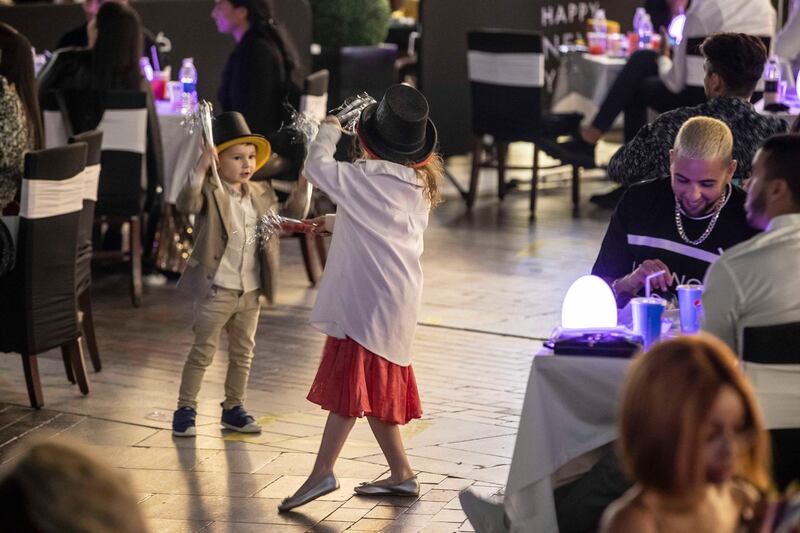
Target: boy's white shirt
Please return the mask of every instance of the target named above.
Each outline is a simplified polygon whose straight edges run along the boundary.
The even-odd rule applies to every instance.
[[[255,236],[258,214],[252,202],[252,197],[246,184],[238,191],[226,182],[221,183],[227,193],[227,200],[230,205],[230,216],[229,221],[231,225],[229,237],[217,271],[214,278],[214,284],[224,288],[249,292],[260,288],[260,265],[257,253],[257,240]]]
[[[413,169],[383,160],[369,160],[352,163],[336,162],[333,157],[341,132],[334,125],[322,124],[315,140],[309,147],[304,173],[310,182],[325,192],[337,206],[336,218],[327,216],[325,228],[330,231],[335,219],[335,229],[327,262],[310,322],[318,330],[337,338],[351,338],[372,352],[400,366],[407,366],[412,360],[411,349],[422,292],[423,277],[420,259],[423,251],[423,233],[428,223],[429,205]]]

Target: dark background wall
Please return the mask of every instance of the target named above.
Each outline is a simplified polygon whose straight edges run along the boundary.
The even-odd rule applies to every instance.
[[[155,34],[163,31],[172,43],[172,50],[169,54],[172,70],[172,78],[177,79],[181,58],[193,56],[198,72],[198,92],[200,97],[216,103],[216,95],[223,67],[235,44],[231,36],[219,34],[210,14],[214,4],[213,0],[155,0],[130,3],[140,15],[143,25]],[[0,7],[0,20],[9,24],[25,35],[37,50],[53,50],[60,36],[68,30],[83,23],[85,19],[80,5],[27,4],[13,7]],[[310,51],[312,26],[311,11],[308,0],[272,0],[275,18],[287,27],[293,38],[308,73],[311,64]]]

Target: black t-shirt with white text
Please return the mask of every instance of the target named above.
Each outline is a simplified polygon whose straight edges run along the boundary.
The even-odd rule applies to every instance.
[[[715,226],[706,240],[697,245],[687,244],[679,235],[675,218],[675,197],[672,190],[670,179],[658,179],[633,185],[626,192],[614,212],[592,272],[609,282],[629,274],[644,261],[650,259],[660,259],[672,272],[671,294],[665,296],[673,296],[676,285],[692,283],[702,283],[707,269],[725,250],[753,236],[759,232],[748,225],[744,208],[746,193],[737,187],[729,185],[727,197]],[[712,214],[696,218],[681,214],[685,235],[691,240],[697,239],[704,233],[712,219]]]

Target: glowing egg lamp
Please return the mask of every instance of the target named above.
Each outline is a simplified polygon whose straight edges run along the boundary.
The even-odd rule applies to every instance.
[[[562,328],[575,329],[592,329],[613,328],[617,327],[617,312],[616,303],[613,293],[607,283],[597,276],[587,275],[581,277],[572,284],[568,290],[562,305],[562,315],[561,324]]]

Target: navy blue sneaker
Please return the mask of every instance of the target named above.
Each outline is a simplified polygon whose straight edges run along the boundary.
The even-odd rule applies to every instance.
[[[221,423],[224,427],[230,430],[245,433],[261,433],[261,428],[255,420],[253,416],[249,415],[242,406],[236,406],[230,409],[222,409]]]
[[[195,409],[191,407],[185,406],[176,410],[173,415],[172,428],[174,436],[183,437],[196,437],[196,431],[195,422],[197,413]]]

